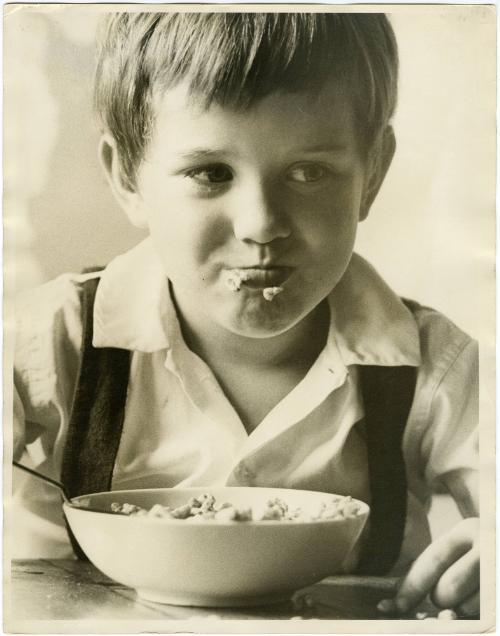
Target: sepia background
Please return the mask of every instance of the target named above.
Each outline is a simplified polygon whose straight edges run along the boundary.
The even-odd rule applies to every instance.
[[[401,65],[399,105],[394,123],[398,144],[395,160],[368,220],[360,225],[356,251],[367,257],[398,293],[441,310],[474,337],[495,332],[491,295],[494,288],[495,92],[494,21],[487,17],[491,7],[436,6],[393,7],[388,11],[398,38]],[[4,195],[5,289],[10,293],[29,288],[66,271],[78,271],[89,265],[104,264],[140,240],[143,234],[129,225],[111,196],[98,164],[96,149],[99,134],[92,115],[92,84],[95,29],[100,14],[88,6],[54,5],[41,9],[22,5],[6,8],[4,42],[7,53],[5,60]],[[433,521],[436,534],[453,519],[454,511],[441,508]]]

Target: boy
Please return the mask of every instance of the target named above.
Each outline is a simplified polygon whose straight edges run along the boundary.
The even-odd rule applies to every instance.
[[[479,610],[479,562],[477,538],[477,368],[475,343],[439,313],[398,298],[363,259],[353,253],[357,224],[365,218],[389,168],[396,145],[390,123],[397,94],[397,50],[391,26],[381,14],[119,13],[109,18],[100,52],[96,82],[96,106],[102,120],[101,161],[114,195],[134,225],[149,229],[149,239],[113,261],[102,272],[64,276],[25,296],[17,312],[15,456],[39,439],[38,468],[65,482],[72,495],[99,489],[222,484],[293,487],[349,494],[372,504],[371,526],[353,571],[406,573],[396,598],[381,603],[381,612],[406,612],[430,592],[437,605],[472,614]],[[433,490],[451,492],[464,518],[450,533],[431,544],[426,514]],[[45,536],[52,534],[52,552],[68,550],[62,525],[54,523],[59,498],[43,490],[43,504],[30,483],[30,492],[21,492],[27,509],[46,518]]]

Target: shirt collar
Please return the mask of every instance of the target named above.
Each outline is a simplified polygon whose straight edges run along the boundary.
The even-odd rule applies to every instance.
[[[326,352],[338,353],[346,366],[354,364],[393,366],[402,365],[417,366],[420,362],[418,328],[411,312],[369,264],[355,253],[344,275],[328,298],[331,314],[331,323]],[[170,297],[167,278],[149,238],[126,253],[114,259],[102,273],[94,304],[94,331],[93,344],[97,347],[114,347],[151,353],[170,348],[172,342],[180,338],[180,330],[174,306]]]
[[[94,306],[94,323],[93,346],[98,347],[113,347],[150,353],[168,348],[170,343],[163,325],[172,322],[168,319],[168,313],[175,312],[169,297],[167,279],[161,264],[148,238],[124,254],[113,259],[103,272],[97,289]]]
[[[334,339],[345,366],[356,364],[364,365],[397,366],[401,365],[418,366],[421,360],[418,326],[412,313],[402,301],[390,288],[370,264],[357,254],[353,254],[351,261],[343,277],[328,298],[331,316],[329,342]]]

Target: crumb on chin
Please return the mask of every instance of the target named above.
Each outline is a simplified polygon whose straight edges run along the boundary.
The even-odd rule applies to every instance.
[[[263,289],[263,295],[264,299],[268,301],[272,301],[276,295],[277,295],[283,291],[283,287],[269,287]]]

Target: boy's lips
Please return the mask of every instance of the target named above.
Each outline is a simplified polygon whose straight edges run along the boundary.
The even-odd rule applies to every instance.
[[[278,287],[284,284],[293,272],[293,268],[286,266],[271,266],[265,267],[253,266],[255,267],[233,268],[228,268],[226,272],[239,277],[242,285],[249,288],[258,289],[262,289],[270,287]]]

